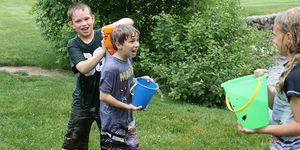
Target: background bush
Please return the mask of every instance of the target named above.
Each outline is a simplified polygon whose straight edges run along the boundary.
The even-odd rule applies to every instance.
[[[90,0],[37,0],[32,10],[33,13],[38,24],[41,28],[41,30],[46,39],[50,41],[60,54],[61,58],[56,63],[68,64],[67,55],[65,48],[69,39],[75,35],[74,31],[69,28],[67,22],[67,10],[69,6],[74,2],[82,2],[88,4],[91,8],[95,16],[95,28],[97,29],[105,25],[109,24],[122,18],[127,17],[132,18],[135,22],[135,26],[141,31],[142,35],[141,39],[148,39],[147,36],[155,24],[156,20],[155,16],[162,12],[169,14],[173,14],[180,15],[184,16],[198,9],[202,10],[206,5],[209,2],[205,0],[185,0],[181,1],[171,0],[132,0],[128,1],[112,0],[100,0],[96,1]],[[149,40],[144,40],[145,43]],[[64,67],[66,68],[69,66],[67,65]]]
[[[185,0],[181,1],[151,0],[133,0],[129,1],[105,0],[96,1],[86,0],[84,2],[90,6],[96,17],[96,28],[103,26],[124,17],[130,17],[135,21],[135,25],[141,32],[141,53],[134,63],[137,76],[147,74],[152,76],[160,85],[161,90],[175,100],[181,100],[198,103],[209,106],[220,106],[224,105],[223,99],[224,93],[220,86],[222,82],[251,73],[256,68],[269,65],[272,52],[269,40],[269,34],[264,32],[260,32],[252,28],[246,27],[243,19],[240,14],[239,0]],[[38,0],[33,9],[37,21],[40,26],[45,37],[50,40],[61,54],[63,59],[58,60],[58,63],[68,64],[67,55],[65,48],[68,40],[76,34],[67,26],[67,17],[66,13],[68,6],[75,0]]]
[[[265,32],[261,32],[245,26],[243,19],[239,14],[239,8],[238,1],[234,0],[219,0],[209,6],[205,12],[199,12],[194,14],[191,18],[186,19],[175,15],[162,14],[158,16],[158,22],[152,33],[152,45],[148,48],[143,48],[140,57],[141,61],[138,65],[148,73],[154,75],[163,90],[175,100],[184,100],[198,103],[209,106],[224,106],[224,93],[220,86],[221,82],[252,73],[257,67],[264,67],[270,64],[270,56],[274,53],[271,49],[271,43],[268,38],[270,34]]]

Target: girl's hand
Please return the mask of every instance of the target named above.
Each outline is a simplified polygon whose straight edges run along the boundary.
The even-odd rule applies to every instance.
[[[137,107],[131,104],[129,104],[129,110],[134,110],[132,111],[140,110],[144,107],[140,106]]]
[[[268,70],[266,69],[256,69],[254,72],[255,76],[258,77],[259,77],[264,75],[264,73],[268,73]]]
[[[237,121],[237,126],[239,131],[244,133],[247,134],[255,134],[256,133],[255,130],[254,130],[243,128],[239,121]]]

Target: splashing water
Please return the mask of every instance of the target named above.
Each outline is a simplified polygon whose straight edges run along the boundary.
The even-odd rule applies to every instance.
[[[159,88],[157,91],[160,96],[161,101],[164,101],[164,96],[161,90]]]

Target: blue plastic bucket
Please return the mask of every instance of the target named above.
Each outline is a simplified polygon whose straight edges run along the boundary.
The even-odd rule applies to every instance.
[[[136,79],[136,82],[134,86],[133,87],[132,105],[137,106],[142,106],[144,110],[145,109],[153,96],[157,91],[159,88],[158,84],[154,82],[150,81],[150,83],[147,79],[140,77]]]

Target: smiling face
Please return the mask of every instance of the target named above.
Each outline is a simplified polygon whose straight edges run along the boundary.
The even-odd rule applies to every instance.
[[[127,38],[124,42],[123,44],[116,44],[116,46],[118,50],[117,52],[121,59],[122,58],[123,60],[127,60],[129,58],[134,58],[137,54],[139,46],[139,36],[136,34],[132,33],[132,35],[127,37]]]
[[[94,16],[90,13],[89,9],[76,9],[72,14],[71,21],[69,21],[69,25],[76,31],[80,38],[84,40],[84,41],[88,41],[93,38],[94,18]]]

